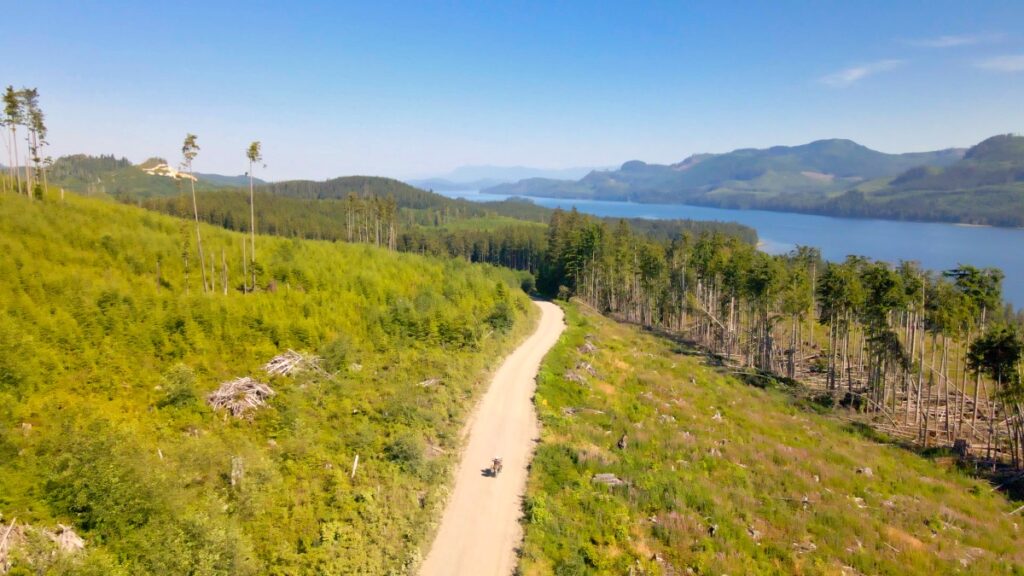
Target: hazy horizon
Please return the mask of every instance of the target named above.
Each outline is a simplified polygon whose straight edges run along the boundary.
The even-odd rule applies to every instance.
[[[33,45],[33,57],[5,60],[4,84],[38,87],[50,128],[50,154],[115,154],[139,162],[152,155],[176,161],[185,132],[197,133],[201,148],[196,171],[241,175],[247,168],[242,151],[250,140],[262,140],[267,167],[256,175],[271,180],[363,174],[409,179],[441,176],[462,166],[485,165],[551,169],[616,166],[631,159],[670,164],[695,153],[801,144],[824,138],[846,138],[882,152],[898,153],[970,146],[993,134],[1024,131],[1019,105],[1024,92],[1024,37],[1007,24],[1024,20],[1024,4],[995,2],[957,6],[912,3],[826,6],[785,3],[724,7],[714,4],[595,7],[579,4],[470,7],[305,5],[301,10],[277,7],[178,5],[174,9],[126,5],[85,8],[69,2],[18,3],[9,9],[10,21],[45,24],[11,29],[0,41],[9,54]]]

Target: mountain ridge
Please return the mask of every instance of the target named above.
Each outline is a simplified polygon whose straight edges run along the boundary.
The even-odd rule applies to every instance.
[[[968,149],[958,148],[898,154],[881,153],[848,139],[819,140],[796,146],[776,146],[762,149],[744,148],[721,154],[694,154],[675,164],[658,165],[632,159],[614,170],[593,171],[577,181],[534,179],[484,189],[483,193],[652,203],[689,204],[735,209],[759,209],[838,216],[967,223],[1003,226],[1024,226],[1024,137],[1006,134],[991,137]]]

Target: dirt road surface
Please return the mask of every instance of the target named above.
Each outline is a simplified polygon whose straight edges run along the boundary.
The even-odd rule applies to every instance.
[[[515,548],[521,543],[521,501],[527,478],[527,467],[540,432],[532,400],[537,372],[542,359],[555,343],[565,327],[562,310],[550,302],[538,302],[542,316],[535,332],[507,358],[496,372],[488,390],[481,400],[468,426],[468,437],[456,475],[454,489],[447,504],[439,530],[420,572],[421,576],[508,576],[516,566]],[[503,470],[496,479],[484,473],[494,457],[503,457]]]

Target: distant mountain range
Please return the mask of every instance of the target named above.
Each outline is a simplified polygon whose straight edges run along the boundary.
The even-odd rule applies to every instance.
[[[735,194],[771,195],[808,191],[831,191],[844,190],[864,181],[897,174],[914,167],[924,165],[942,166],[954,163],[963,156],[964,149],[908,154],[886,154],[872,150],[849,140],[819,140],[795,147],[778,146],[766,149],[742,149],[722,154],[698,154],[672,165],[648,164],[638,160],[628,161],[617,170],[593,171],[576,182],[539,178],[527,179],[514,184],[495,186],[485,192],[507,194],[676,203],[709,195],[721,196]]]
[[[474,165],[460,167],[446,174],[429,178],[407,180],[408,184],[427,190],[478,190],[506,183],[514,182],[529,178],[570,179],[578,179],[593,171],[594,167],[583,167],[556,169],[548,169],[519,166],[506,166]]]
[[[217,186],[238,187],[247,187],[249,184],[249,177],[245,174],[233,176],[209,173],[197,173],[194,175],[200,180]],[[259,178],[254,178],[252,182],[256,185],[264,185],[269,183]]]
[[[730,208],[807,212],[831,215],[959,222],[1024,227],[1024,136],[1004,135],[991,138],[968,150],[956,149],[904,154],[885,154],[848,140],[822,140],[799,146],[762,149],[742,149],[722,154],[698,154],[672,165],[648,164],[637,160],[626,162],[618,170],[594,171],[577,180],[531,178],[483,189],[487,193],[511,195],[705,205]]]

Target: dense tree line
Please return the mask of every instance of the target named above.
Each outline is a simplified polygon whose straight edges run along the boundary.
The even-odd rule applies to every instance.
[[[82,154],[59,157],[51,167],[50,174],[53,181],[80,180],[88,180],[100,173],[108,172],[133,166],[131,161],[124,157],[118,158],[114,155],[91,156]]]
[[[540,222],[508,218],[504,210],[544,216],[548,219],[563,212],[545,209],[523,201],[463,205],[435,195],[421,199],[417,191],[409,196],[382,196],[374,191],[367,194],[352,192],[340,199],[315,199],[271,194],[265,188],[256,190],[253,202],[262,232],[281,236],[368,243],[398,251],[457,257],[473,262],[484,262],[530,272],[537,277],[550,275],[545,269],[548,236]],[[715,231],[738,238],[742,242],[753,245],[757,238],[753,229],[738,224],[681,220],[637,220],[621,221],[651,240],[665,241],[685,233],[698,234],[705,231]],[[200,219],[228,229],[248,231],[250,202],[244,192],[236,190],[221,190],[204,193],[197,211]],[[184,195],[175,197],[152,198],[142,203],[146,207],[180,217],[192,217],[193,208]],[[594,219],[610,225],[617,219]]]
[[[337,241],[365,242],[394,249],[397,242],[397,233],[400,223],[410,227],[419,220],[431,220],[435,214],[418,214],[413,211],[400,212],[394,199],[375,196],[361,197],[354,194],[342,200],[303,200],[278,196],[256,190],[252,196],[240,190],[225,190],[203,194],[203,202],[197,209],[199,219],[228,229],[251,232],[251,220],[259,219],[262,233],[280,236]],[[192,207],[184,196],[149,199],[142,204],[146,207],[180,217],[191,216]]]
[[[542,290],[574,295],[600,311],[646,326],[674,331],[735,362],[761,371],[819,383],[829,401],[854,407],[878,417],[892,433],[908,435],[924,446],[960,441],[983,443],[988,458],[1004,457],[1018,464],[1024,459],[1022,422],[1021,341],[1019,322],[1001,299],[1001,271],[964,266],[936,275],[912,263],[890,264],[856,256],[839,263],[824,263],[816,249],[800,248],[784,256],[768,255],[734,237],[718,233],[686,234],[664,241],[637,234],[625,222],[615,225],[573,212],[553,215],[547,234],[547,250],[538,283]]]

